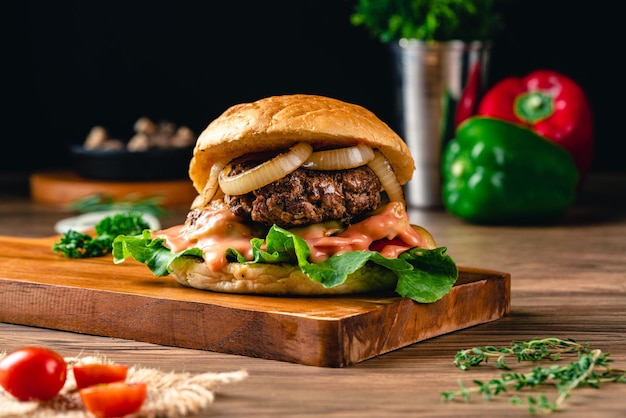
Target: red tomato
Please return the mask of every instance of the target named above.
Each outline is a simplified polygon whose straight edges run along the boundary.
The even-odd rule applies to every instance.
[[[87,410],[98,418],[106,418],[121,417],[139,411],[147,396],[147,387],[146,383],[138,383],[115,382],[113,383],[101,384],[84,388],[79,391],[83,404]]]
[[[78,389],[80,389],[99,384],[117,382],[126,380],[128,367],[126,365],[118,364],[77,364],[73,366],[73,371],[77,386]]]
[[[61,355],[47,348],[32,346],[28,346],[16,350],[6,355],[0,362],[0,385],[9,393],[21,401],[35,400],[48,401],[57,395],[64,385],[67,373],[67,364]]]

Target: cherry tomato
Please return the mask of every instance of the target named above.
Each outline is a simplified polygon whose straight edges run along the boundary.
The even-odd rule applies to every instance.
[[[121,417],[139,411],[147,396],[147,387],[146,383],[135,382],[137,383],[115,382],[92,386],[79,390],[84,407],[97,418],[106,418]]]
[[[67,364],[61,355],[49,349],[35,346],[27,346],[16,350],[6,355],[0,362],[0,385],[9,393],[21,401],[35,400],[48,401],[57,395],[64,385],[67,374]]]
[[[73,366],[73,371],[77,386],[78,389],[80,389],[99,384],[117,382],[126,380],[128,368],[126,365],[118,364],[77,364]]]

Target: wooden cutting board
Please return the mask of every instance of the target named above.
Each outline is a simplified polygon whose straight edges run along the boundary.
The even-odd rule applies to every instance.
[[[234,354],[323,367],[345,367],[428,338],[499,319],[510,312],[510,274],[471,268],[460,268],[459,280],[450,293],[436,303],[419,304],[392,294],[382,294],[333,297],[276,297],[223,294],[182,287],[172,277],[154,277],[147,267],[132,260],[115,266],[111,256],[86,259],[68,259],[54,253],[50,248],[59,237],[41,238],[0,237],[0,321],[10,323],[127,339],[164,345]]]

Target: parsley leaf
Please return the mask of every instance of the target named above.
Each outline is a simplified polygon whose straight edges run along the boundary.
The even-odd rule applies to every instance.
[[[119,235],[138,235],[145,229],[149,228],[148,224],[143,218],[141,213],[137,212],[128,212],[105,217],[95,226],[95,236],[73,230],[69,230],[63,235],[59,241],[53,244],[52,250],[69,258],[85,258],[102,256],[111,253],[113,240]]]

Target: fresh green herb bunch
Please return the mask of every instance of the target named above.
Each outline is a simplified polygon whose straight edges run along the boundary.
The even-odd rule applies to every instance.
[[[369,30],[373,36],[386,43],[404,38],[425,41],[448,41],[452,40],[471,41],[489,41],[502,26],[501,14],[496,7],[497,0],[358,0],[351,18],[351,23],[356,26],[363,26]]]
[[[111,253],[113,240],[119,235],[137,235],[141,234],[143,230],[150,228],[148,223],[144,220],[141,213],[137,212],[130,212],[126,213],[121,213],[103,218],[95,227],[96,236],[94,237],[88,234],[72,230],[67,231],[58,242],[54,243],[52,249],[56,252],[61,254],[69,258],[79,258],[98,257]]]
[[[459,380],[459,390],[442,392],[443,400],[450,401],[459,396],[469,403],[472,392],[480,394],[488,401],[495,396],[505,394],[508,390],[521,391],[525,389],[537,389],[554,386],[559,391],[554,401],[542,392],[536,396],[527,395],[526,404],[531,415],[539,413],[551,413],[558,410],[575,389],[582,387],[599,388],[602,383],[626,383],[626,371],[610,368],[609,354],[597,349],[591,349],[588,344],[581,344],[571,339],[545,338],[526,341],[515,341],[508,347],[478,347],[459,351],[456,355],[453,363],[463,371],[494,359],[496,368],[506,371],[497,378],[493,378],[486,381],[474,380],[474,387],[467,387]],[[576,355],[576,359],[567,365],[556,364],[548,366],[536,366],[526,373],[512,372],[505,359],[513,356],[519,364],[523,361],[551,361],[556,363],[566,354]],[[511,404],[523,405],[524,401],[518,396],[512,395]]]

